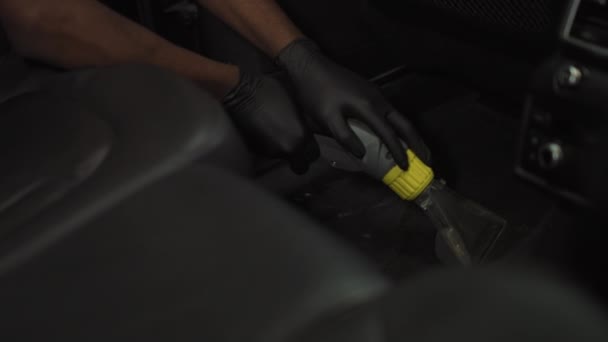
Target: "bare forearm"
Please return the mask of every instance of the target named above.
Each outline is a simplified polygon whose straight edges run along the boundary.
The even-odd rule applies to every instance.
[[[0,0],[0,13],[7,32],[16,49],[25,56],[45,61],[58,66],[69,68],[112,65],[124,63],[136,63],[151,64],[170,69],[197,82],[218,96],[223,95],[238,82],[238,68],[211,60],[174,45],[135,23],[130,21],[94,0]],[[23,8],[28,8],[26,2],[34,9],[24,13]]]
[[[200,4],[208,9],[237,31],[255,45],[267,53],[269,56],[274,57],[286,46],[294,40],[303,36],[301,32],[285,14],[279,6],[274,0],[197,0]]]

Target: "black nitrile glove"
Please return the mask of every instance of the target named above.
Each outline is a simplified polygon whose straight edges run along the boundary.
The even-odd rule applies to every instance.
[[[343,67],[336,64],[323,55],[315,43],[307,39],[301,39],[292,43],[282,50],[277,58],[277,62],[289,75],[301,105],[306,113],[310,115],[332,134],[342,145],[360,159],[366,154],[365,147],[348,125],[348,119],[355,119],[369,126],[384,142],[391,152],[396,163],[404,170],[409,169],[408,159],[400,140],[405,141],[412,150],[424,160],[430,159],[430,152],[409,122],[386,101],[376,86]]]
[[[318,159],[320,153],[319,148],[312,134],[298,114],[296,108],[287,92],[276,79],[261,75],[254,75],[241,71],[240,82],[225,98],[223,102],[226,109],[232,117],[235,124],[255,152],[270,158],[279,158],[288,160],[294,172],[302,174],[307,171],[311,163]]]

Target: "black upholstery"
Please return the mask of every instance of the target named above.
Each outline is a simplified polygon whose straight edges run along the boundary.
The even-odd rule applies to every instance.
[[[535,270],[495,269],[459,270],[435,270],[414,278],[380,299],[369,303],[355,310],[324,320],[314,327],[308,329],[294,341],[301,342],[395,342],[409,341],[440,342],[447,341],[492,342],[533,341],[561,342],[578,341],[600,342],[608,340],[608,327],[605,313],[593,299],[582,295],[576,287],[564,285],[564,280]]]
[[[241,179],[223,171],[201,167],[193,167],[163,180],[132,196],[20,268],[0,275],[0,318],[3,322],[0,338],[5,341],[226,341],[285,341],[323,318],[349,310],[371,300],[385,291],[387,284],[358,257],[322,231],[313,223],[284,204]]]
[[[0,321],[0,341],[58,340],[63,341],[282,341],[298,334],[322,318],[352,309],[381,295],[388,284],[363,261],[300,214],[231,173],[247,172],[248,155],[220,105],[193,85],[165,71],[143,66],[124,66],[66,74],[39,91],[12,99],[0,106],[6,126],[4,164],[10,165],[1,172],[6,199],[17,189],[28,189],[40,179],[57,187],[39,187],[32,191],[46,196],[24,196],[10,202],[0,214],[0,223],[12,223],[0,238]],[[201,165],[213,164],[222,169],[210,169]]]
[[[31,104],[26,120],[35,120],[36,115],[40,116],[38,123],[45,122],[51,117],[58,120],[68,120],[64,124],[65,129],[79,129],[73,119],[83,113],[95,116],[97,122],[73,136],[73,142],[83,147],[87,144],[85,139],[93,139],[95,135],[108,133],[113,137],[111,151],[91,177],[40,213],[32,211],[27,225],[12,230],[11,234],[0,239],[0,270],[10,267],[87,221],[146,185],[202,159],[237,169],[246,168],[248,154],[234,130],[220,104],[191,83],[163,70],[146,66],[120,66],[116,67],[65,74],[22,102],[30,101],[36,97],[56,98],[53,104],[49,101],[36,112],[32,114]],[[36,158],[32,150],[33,145],[42,151],[48,147],[41,146],[51,139],[41,133],[30,140],[22,139],[21,143],[9,146],[17,155],[21,154],[23,159]],[[0,106],[0,113],[8,107],[11,111],[25,112],[24,107],[15,103],[20,101],[19,97]],[[49,169],[66,168],[57,164],[62,162],[61,158],[46,159]],[[52,128],[62,126],[58,123],[48,126],[50,134],[61,134],[61,130]],[[59,140],[67,152],[72,148],[66,140]],[[4,216],[3,221],[13,221],[11,217]],[[69,115],[64,113],[76,110],[77,114]],[[27,204],[30,208],[40,204]],[[69,135],[64,135],[63,139],[69,139]],[[109,130],[103,133],[98,130]]]
[[[96,116],[69,102],[63,101],[52,96],[35,94],[19,97],[2,106],[2,112],[0,116],[0,153],[2,164],[0,171],[0,238],[21,225],[37,214],[47,206],[60,199],[96,171],[110,153],[113,138],[111,128]],[[65,109],[48,115],[47,109],[52,107]]]

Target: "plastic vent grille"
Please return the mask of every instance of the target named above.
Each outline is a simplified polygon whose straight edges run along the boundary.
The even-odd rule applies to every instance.
[[[517,33],[525,33],[540,34],[545,33],[551,30],[553,15],[553,10],[555,1],[551,0],[413,0],[416,2],[426,6],[432,6],[460,16],[475,20],[483,24],[488,24],[502,30]]]

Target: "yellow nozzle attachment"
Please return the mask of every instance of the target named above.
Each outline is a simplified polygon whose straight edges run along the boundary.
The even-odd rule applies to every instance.
[[[430,185],[434,178],[434,174],[433,170],[421,161],[411,150],[407,150],[407,153],[409,161],[409,169],[406,171],[402,170],[399,166],[396,166],[389,171],[383,178],[383,182],[387,185],[404,200],[413,201]]]

